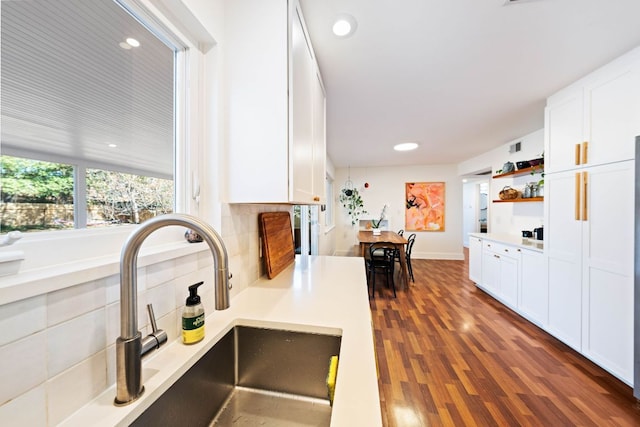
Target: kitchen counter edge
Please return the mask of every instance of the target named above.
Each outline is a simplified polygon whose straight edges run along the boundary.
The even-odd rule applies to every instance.
[[[537,240],[529,238],[525,238],[508,234],[492,233],[469,233],[469,237],[474,237],[485,240],[489,240],[494,242],[506,244],[533,251],[543,252],[544,250],[543,240]]]
[[[206,318],[206,338],[198,344],[186,346],[177,339],[143,361],[143,381],[146,391],[136,402],[124,407],[114,407],[115,384],[60,424],[64,426],[125,426],[130,424],[218,341],[230,329],[237,324],[280,328],[310,332],[333,332],[342,334],[342,340],[331,423],[331,427],[344,427],[352,425],[382,426],[373,331],[366,280],[362,259],[357,257],[297,256],[296,262],[271,280],[261,278],[233,298],[229,309],[208,314]]]

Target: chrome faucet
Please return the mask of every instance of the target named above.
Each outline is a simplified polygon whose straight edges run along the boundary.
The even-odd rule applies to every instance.
[[[226,249],[220,236],[210,225],[196,217],[183,214],[168,214],[149,219],[142,224],[129,236],[122,249],[120,263],[120,275],[121,335],[116,341],[116,376],[117,386],[115,403],[118,407],[131,403],[141,396],[144,391],[141,379],[141,358],[148,352],[159,347],[167,341],[166,333],[156,327],[152,308],[148,306],[153,332],[143,339],[138,329],[137,312],[137,256],[142,243],[153,231],[166,226],[182,226],[195,230],[208,244],[213,254],[215,274],[215,310],[223,310],[229,308],[229,288],[228,259]]]

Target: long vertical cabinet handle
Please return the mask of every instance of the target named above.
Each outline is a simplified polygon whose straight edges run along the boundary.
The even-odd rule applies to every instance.
[[[581,188],[581,179],[579,171],[578,173],[575,173],[575,190],[574,194],[575,218],[576,221],[582,221],[581,210],[581,202],[580,204],[581,196],[580,192]]]
[[[581,164],[587,164],[588,162],[588,147],[589,143],[586,141],[581,144]]]
[[[575,144],[575,165],[580,165],[581,159],[581,144]]]
[[[582,172],[582,218],[583,222],[588,220],[587,207],[588,203],[587,202],[587,198],[588,190],[587,192],[588,182],[588,172]]]

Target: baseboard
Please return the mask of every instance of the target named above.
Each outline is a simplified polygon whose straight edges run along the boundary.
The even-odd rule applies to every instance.
[[[336,250],[333,255],[334,256],[354,256],[353,251],[349,250],[345,251],[346,250]]]
[[[423,259],[446,260],[465,260],[464,253],[449,253],[427,252],[420,252],[412,251],[411,258],[414,259]]]

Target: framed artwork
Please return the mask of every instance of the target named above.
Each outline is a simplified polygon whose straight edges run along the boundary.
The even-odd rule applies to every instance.
[[[405,230],[414,231],[445,231],[445,182],[415,182],[405,184],[405,198],[406,202],[405,219]]]

